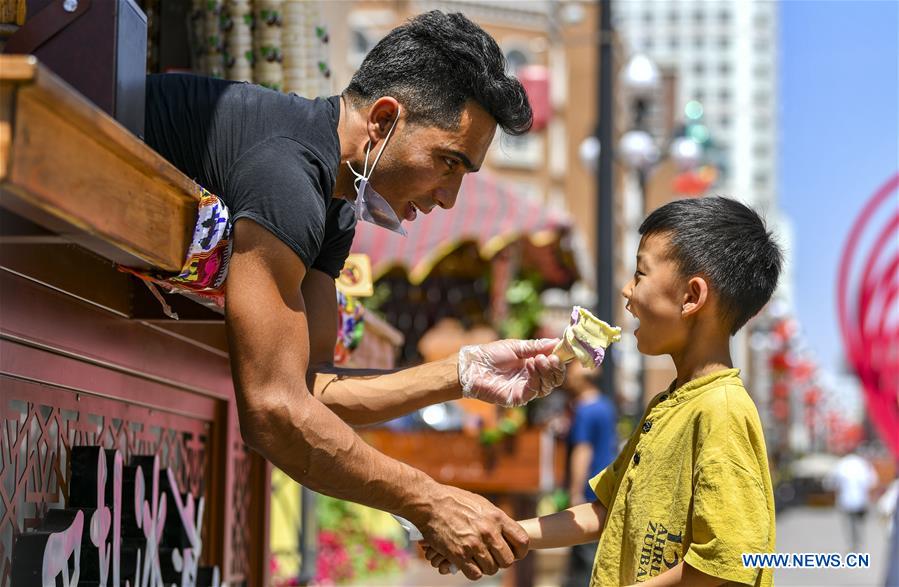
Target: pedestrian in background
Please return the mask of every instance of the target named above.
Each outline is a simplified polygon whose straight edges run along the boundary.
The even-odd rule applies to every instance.
[[[836,506],[846,516],[851,552],[858,552],[861,541],[861,532],[870,502],[870,492],[877,484],[877,474],[873,467],[865,458],[853,451],[849,451],[838,462],[832,475],[832,484],[836,492]]]
[[[595,373],[575,362],[568,366],[564,387],[571,400],[572,419],[568,437],[568,444],[570,453],[568,471],[570,507],[593,501],[597,498],[587,482],[615,460],[618,452],[618,439],[616,431],[616,409],[612,399],[601,393],[594,380]],[[582,587],[589,583],[598,543],[592,542],[572,547],[563,587]]]

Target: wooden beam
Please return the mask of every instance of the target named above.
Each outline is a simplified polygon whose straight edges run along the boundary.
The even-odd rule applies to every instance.
[[[119,271],[107,260],[71,244],[3,244],[0,248],[0,269],[19,276],[81,301],[123,317],[130,316],[132,300],[130,276]]]
[[[0,74],[0,79],[21,82],[30,82],[34,80],[37,74],[38,67],[38,61],[36,57],[28,55],[0,56],[0,64],[3,70]]]
[[[0,246],[8,244],[65,244],[65,239],[17,215],[4,210],[0,215]]]
[[[11,152],[12,138],[12,125],[14,113],[13,107],[16,87],[11,84],[5,84],[0,81],[0,181],[4,180],[8,173],[9,157]]]
[[[167,302],[182,320],[176,321],[165,315],[159,303],[140,279],[119,270],[109,261],[72,244],[4,244],[0,248],[0,272],[15,275],[69,297],[120,316],[142,322],[152,328],[221,356],[227,356],[228,347],[223,315],[179,295],[164,294]]]
[[[0,56],[0,95],[10,101],[0,108],[0,204],[33,222],[113,261],[131,266],[169,271],[180,271],[195,223],[199,189],[194,183],[113,119],[97,108],[62,80],[28,56]]]
[[[207,351],[223,356],[228,356],[228,342],[226,328],[223,320],[216,322],[204,322],[200,323],[194,322],[184,323],[169,319],[165,322],[157,321],[143,321],[147,326],[154,329],[165,333],[178,339],[186,341]]]

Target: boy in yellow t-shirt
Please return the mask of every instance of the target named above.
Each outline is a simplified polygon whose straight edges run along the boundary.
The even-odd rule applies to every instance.
[[[773,495],[763,434],[756,408],[731,363],[729,338],[767,303],[776,287],[783,256],[759,217],[752,209],[727,198],[712,197],[671,202],[650,214],[639,228],[641,239],[634,277],[622,291],[629,311],[641,322],[634,334],[642,354],[671,356],[677,369],[677,380],[651,400],[637,429],[615,461],[590,481],[598,499],[555,514],[521,522],[530,537],[530,549],[549,548],[599,541],[590,587],[635,584],[650,586],[675,585],[772,584],[772,569],[744,568],[741,553],[774,552],[775,526]],[[444,573],[450,569],[441,556],[428,549],[425,555]]]

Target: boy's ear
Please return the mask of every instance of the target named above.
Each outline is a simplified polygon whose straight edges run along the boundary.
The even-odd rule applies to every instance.
[[[688,281],[686,291],[684,294],[682,308],[682,316],[685,317],[693,316],[708,302],[709,290],[708,282],[701,276],[694,276]]]

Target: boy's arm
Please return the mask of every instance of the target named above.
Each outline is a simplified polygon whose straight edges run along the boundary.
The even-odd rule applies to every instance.
[[[587,481],[589,467],[593,457],[593,446],[588,442],[580,442],[575,445],[571,453],[569,470],[571,479],[569,486],[570,502],[572,506],[580,505],[586,502],[586,498],[584,494],[584,488]]]
[[[695,587],[716,587],[725,583],[725,580],[704,573],[681,561],[678,565],[638,585],[641,587],[669,587],[681,585]]]
[[[606,515],[606,508],[598,501],[581,504],[551,515],[520,521],[519,523],[529,536],[529,549],[543,549],[569,546],[598,541],[604,526]]]

